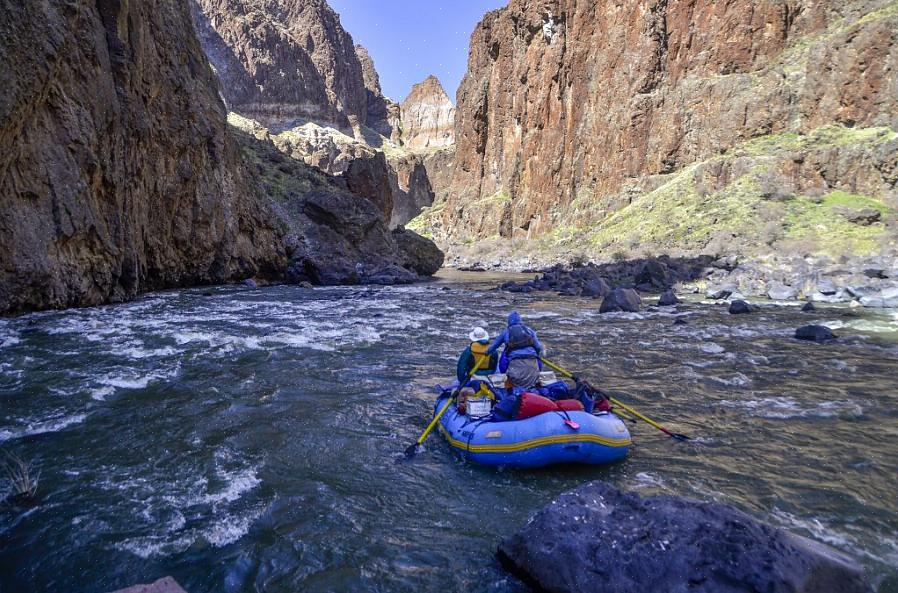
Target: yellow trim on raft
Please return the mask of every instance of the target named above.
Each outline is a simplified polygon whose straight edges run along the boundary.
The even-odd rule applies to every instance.
[[[473,453],[503,453],[518,452],[546,445],[574,443],[595,443],[611,447],[626,447],[631,445],[631,439],[611,439],[591,434],[574,434],[543,437],[511,444],[497,445],[469,445],[462,441],[457,440],[451,437],[441,422],[439,429],[451,446]]]

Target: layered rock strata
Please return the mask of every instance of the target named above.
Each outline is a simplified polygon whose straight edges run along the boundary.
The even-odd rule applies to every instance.
[[[194,15],[203,46],[222,80],[222,89],[229,107],[242,119],[241,128],[264,130],[277,147],[290,156],[334,175],[344,176],[351,190],[372,200],[394,228],[405,223],[434,201],[424,162],[425,156],[403,147],[401,107],[383,96],[374,62],[364,46],[354,45],[333,11],[322,1],[298,3],[281,0],[197,0],[194,4]],[[432,98],[433,83],[429,83],[408,104],[415,121],[413,145],[425,147],[445,144],[445,138],[431,139],[427,134],[446,135],[446,114],[440,111],[430,118],[440,126],[426,129],[429,105],[446,112],[445,104]],[[452,107],[437,80],[435,84],[450,111]]]
[[[257,196],[243,172],[240,156],[228,132],[216,82],[194,34],[187,5],[153,0],[137,3],[113,0],[103,2],[26,0],[5,3],[0,30],[0,170],[0,313],[54,307],[81,306],[128,299],[143,291],[165,287],[219,282],[256,275],[279,276],[285,264],[281,225]]]
[[[606,256],[615,251],[685,254],[738,252],[747,245],[760,255],[779,251],[841,254],[893,244],[897,202],[895,154],[898,121],[898,4],[892,0],[855,0],[847,2],[733,2],[632,0],[622,3],[576,0],[510,1],[508,7],[487,14],[472,36],[468,72],[458,92],[454,177],[449,198],[431,227],[442,241],[456,246],[472,239],[540,240],[542,250],[567,251]],[[817,240],[811,230],[822,226],[827,237]]]
[[[454,129],[455,109],[438,79],[434,76],[429,76],[422,82],[414,85],[410,93],[401,105],[402,138],[404,145],[412,149],[444,148],[455,143],[455,133]]]
[[[229,109],[261,122],[268,127],[281,127],[302,119],[329,123],[351,133],[359,133],[367,121],[368,100],[363,71],[352,40],[340,24],[338,15],[322,0],[191,0],[197,30],[204,48],[221,81],[221,89]]]

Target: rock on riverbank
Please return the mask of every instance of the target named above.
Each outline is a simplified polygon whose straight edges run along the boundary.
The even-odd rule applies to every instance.
[[[764,524],[726,505],[696,501],[670,496],[643,497],[623,492],[597,480],[564,494],[536,514],[524,528],[501,543],[497,552],[504,565],[539,590],[553,592],[578,592],[629,593],[635,591],[679,591],[725,593],[764,591],[771,593],[862,593],[872,592],[860,566],[848,557],[824,545]]]
[[[893,254],[874,258],[842,258],[837,262],[827,258],[782,258],[761,263],[754,261],[743,262],[736,256],[717,258],[706,256],[679,258],[664,256],[606,263],[575,263],[567,265],[558,264],[548,268],[541,276],[525,283],[506,283],[501,288],[514,292],[553,291],[566,296],[604,297],[614,288],[632,288],[644,293],[663,293],[672,289],[681,294],[702,294],[711,299],[740,299],[743,295],[778,300],[806,300],[816,302],[834,303],[855,301],[865,307],[898,307],[898,257]]]

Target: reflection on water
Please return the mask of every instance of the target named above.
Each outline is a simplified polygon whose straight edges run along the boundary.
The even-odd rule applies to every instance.
[[[104,592],[171,573],[192,593],[219,591],[519,591],[523,588],[501,571],[493,557],[496,544],[558,493],[590,479],[604,479],[626,489],[729,502],[759,517],[849,552],[868,567],[881,592],[898,589],[897,416],[895,400],[898,319],[893,314],[833,309],[806,314],[793,307],[771,308],[750,316],[729,316],[723,307],[688,302],[673,310],[599,316],[597,301],[490,291],[499,278],[456,274],[439,281],[407,287],[305,289],[285,287],[251,290],[236,287],[157,293],[130,304],[32,315],[0,322],[0,448],[37,462],[43,470],[39,507],[0,509],[0,590]],[[637,444],[628,460],[609,468],[566,467],[526,472],[484,470],[459,461],[437,437],[413,463],[394,463],[427,422],[432,398],[430,386],[453,375],[455,358],[473,324],[498,332],[511,306],[531,322],[554,357],[678,430],[699,437],[692,443],[676,443],[641,425],[632,429]],[[846,337],[824,346],[792,340],[796,326],[824,321]]]

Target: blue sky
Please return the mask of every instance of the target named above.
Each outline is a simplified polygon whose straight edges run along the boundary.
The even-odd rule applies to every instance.
[[[365,46],[374,60],[384,94],[397,102],[403,100],[414,84],[433,74],[439,78],[451,99],[455,102],[455,92],[466,70],[470,34],[486,12],[507,5],[508,0],[457,0],[453,2],[440,0],[328,0],[331,7],[340,14],[342,26],[352,35],[355,42]]]

